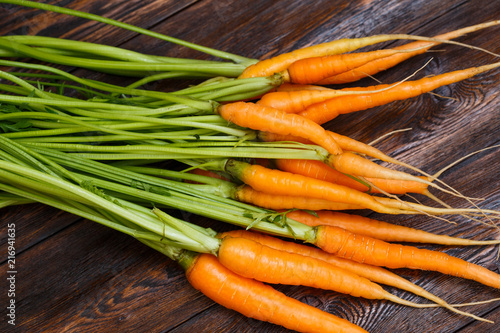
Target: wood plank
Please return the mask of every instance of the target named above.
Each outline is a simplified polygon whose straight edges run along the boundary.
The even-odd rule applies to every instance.
[[[40,204],[29,204],[27,205],[15,206],[0,210],[0,235],[7,235],[9,227],[8,224],[14,224],[18,237],[16,237],[16,252],[20,253],[26,250],[70,225],[81,218],[79,217],[62,212],[54,208],[45,206]],[[7,237],[0,237],[0,250],[3,254],[7,252]],[[2,257],[0,262],[5,262],[6,257]]]
[[[115,232],[49,208],[33,205],[27,213],[20,206],[1,210],[1,235],[5,234],[5,223],[15,222],[18,227],[19,261],[18,327],[30,332],[55,331],[130,331],[185,332],[189,330],[204,332],[286,332],[283,328],[244,317],[215,304],[189,286],[180,268],[170,261],[139,243]],[[316,43],[346,37],[357,37],[382,33],[413,33],[429,36],[497,18],[500,10],[493,0],[436,2],[412,1],[316,1],[312,3],[301,1],[254,1],[251,6],[241,2],[204,0],[195,2],[157,1],[50,1],[119,19],[193,42],[255,58],[266,57]],[[413,127],[412,131],[394,135],[376,145],[383,151],[432,173],[468,153],[497,143],[500,123],[497,112],[500,71],[495,70],[475,78],[436,90],[439,96],[431,94],[339,118],[326,125],[329,129],[369,142],[394,129]],[[491,332],[500,330],[500,326],[476,322],[441,309],[410,309],[385,302],[375,302],[308,288],[275,286],[280,290],[305,302],[353,321],[371,332]],[[23,33],[50,35],[120,45],[134,50],[163,55],[208,58],[199,53],[114,28],[91,23],[78,19],[0,5],[0,16],[7,18],[0,23],[0,34]],[[498,150],[492,150],[470,158],[446,173],[442,179],[467,195],[486,198],[480,206],[499,210],[498,171]],[[434,59],[418,77],[496,61],[493,57],[480,52],[447,45],[437,48],[443,52],[424,54],[376,77],[383,82],[395,82],[414,72],[433,55]],[[500,292],[472,282],[435,273],[398,270],[403,276],[452,302],[458,303],[500,297]],[[453,217],[454,225],[423,216],[414,217],[388,216],[363,212],[372,217],[436,232],[471,238],[498,238],[498,232],[461,217]],[[500,272],[495,247],[464,248],[428,246],[474,262]],[[471,34],[458,40],[498,52],[499,27]],[[500,316],[498,302],[465,309],[494,320]],[[84,72],[90,77],[119,83],[119,78]],[[449,196],[443,196],[453,207],[466,205],[465,201]],[[217,223],[186,214],[189,219],[217,227]],[[156,90],[171,87],[171,83],[161,82],[149,87]],[[418,298],[389,288],[403,298],[423,302]],[[0,331],[8,330],[3,311]],[[0,276],[6,276],[5,262],[0,269]],[[0,246],[4,254],[5,242],[2,236]],[[370,78],[359,84],[374,84]]]
[[[0,35],[15,34],[51,36],[105,44],[116,46],[138,34],[133,32],[82,18],[51,12],[36,10],[2,3],[0,7],[0,14],[4,18],[0,30]],[[149,29],[162,20],[164,20],[192,4],[196,0],[188,1],[157,1],[153,0],[139,1],[114,1],[110,2],[100,1],[83,1],[43,1],[49,4],[100,15],[144,28]]]

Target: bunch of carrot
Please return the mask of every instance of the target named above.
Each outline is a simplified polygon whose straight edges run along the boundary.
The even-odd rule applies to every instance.
[[[478,316],[460,311],[435,296],[380,267],[432,270],[473,280],[500,290],[500,275],[481,267],[442,253],[388,242],[426,242],[451,245],[489,245],[500,241],[475,241],[435,235],[333,211],[367,209],[386,214],[459,214],[473,218],[488,215],[495,220],[500,213],[492,210],[452,208],[433,195],[429,189],[433,188],[473,201],[431,175],[389,156],[371,146],[325,129],[322,125],[338,116],[417,96],[499,67],[500,63],[459,70],[417,80],[368,87],[333,89],[321,86],[355,81],[391,67],[440,43],[460,44],[449,40],[500,23],[495,21],[458,30],[431,38],[407,35],[385,35],[339,40],[298,50],[269,59],[259,61],[204,48],[107,19],[43,4],[21,2],[25,5],[99,20],[187,46],[230,60],[234,64],[154,57],[131,52],[112,57],[119,50],[103,46],[89,49],[88,44],[23,36],[0,38],[0,55],[7,58],[16,55],[108,72],[140,76],[154,68],[158,71],[128,87],[119,87],[79,78],[50,67],[3,60],[1,65],[42,70],[50,73],[38,77],[80,83],[88,86],[77,90],[99,97],[86,101],[45,91],[19,74],[0,73],[14,84],[0,87],[8,93],[0,96],[4,109],[0,115],[6,134],[0,134],[0,190],[11,194],[5,196],[4,205],[38,201],[82,216],[129,234],[180,263],[192,284],[217,302],[249,316],[279,324],[298,331],[347,332],[364,330],[345,321],[286,297],[263,283],[300,284],[372,299],[384,299],[411,306],[424,307],[393,296],[376,283],[387,284],[413,292],[455,312],[481,320]],[[183,210],[268,233],[314,244],[322,250],[251,232],[233,232],[215,235],[206,230],[175,219],[156,208],[150,213],[150,203]],[[209,78],[221,75],[234,79],[217,78],[173,93],[152,92],[136,88],[152,80],[171,77]],[[163,170],[144,164],[172,159],[188,164],[192,169],[213,171],[224,178]],[[416,41],[394,49],[362,53],[347,53],[365,46],[396,39],[410,39]],[[421,193],[444,205],[438,208],[401,200],[397,194]],[[377,164],[372,158],[420,172],[418,176]],[[82,52],[94,52],[95,61],[83,61]],[[95,137],[84,136],[90,131],[100,132]],[[98,160],[119,161],[115,165]],[[188,180],[195,183],[178,182],[174,179]]]

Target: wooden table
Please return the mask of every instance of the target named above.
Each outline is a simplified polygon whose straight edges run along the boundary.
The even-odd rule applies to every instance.
[[[37,204],[0,209],[1,250],[0,269],[1,302],[0,332],[285,332],[281,327],[246,318],[214,303],[189,285],[181,269],[173,262],[129,237],[83,219]],[[385,33],[407,33],[430,36],[478,23],[500,18],[500,3],[489,0],[458,0],[436,1],[410,0],[335,1],[330,0],[306,1],[161,1],[157,0],[125,1],[42,1],[102,15],[196,43],[254,58],[266,57],[313,44],[346,37],[357,37]],[[413,130],[393,135],[376,145],[382,151],[432,173],[466,154],[499,143],[499,89],[500,69],[468,80],[438,89],[432,94],[341,117],[325,126],[330,129],[367,143],[392,130],[409,128]],[[304,287],[275,286],[288,295],[354,322],[372,333],[407,332],[500,332],[500,307],[499,302],[464,308],[497,323],[486,324],[439,309],[413,309],[383,301],[371,301]],[[197,52],[117,28],[68,16],[0,4],[0,35],[25,34],[61,37],[118,46],[147,53],[180,57],[204,58]],[[500,209],[500,196],[498,175],[500,156],[497,149],[473,156],[444,174],[441,178],[468,196],[486,198],[479,205],[484,208]],[[382,82],[395,82],[411,74],[433,56],[433,61],[418,73],[418,77],[494,62],[494,57],[481,52],[450,45],[437,47],[438,52],[423,54],[375,77]],[[396,272],[452,303],[477,301],[500,297],[500,291],[473,282],[436,273],[400,269]],[[462,217],[450,217],[457,224],[450,224],[425,216],[387,216],[366,212],[368,216],[448,235],[481,239],[500,238],[498,231]],[[15,225],[16,276],[15,284],[16,326],[7,324],[7,227],[10,223]],[[420,245],[428,248],[440,250],[500,272],[496,247],[453,247]],[[500,28],[496,27],[462,37],[459,41],[500,53]],[[85,77],[120,83],[122,78],[66,68]],[[224,229],[219,223],[185,213],[186,219]],[[451,206],[467,206],[466,202],[450,196],[443,196]],[[387,288],[399,296],[418,302],[425,301],[407,293]],[[173,85],[161,82],[148,87],[152,89],[166,89]],[[366,79],[357,84],[370,85],[374,80]]]

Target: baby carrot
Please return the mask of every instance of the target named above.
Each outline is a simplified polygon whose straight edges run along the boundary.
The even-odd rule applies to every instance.
[[[395,172],[392,170],[371,162],[359,156],[349,153],[344,156],[343,161],[340,154],[338,157],[332,157],[327,164],[336,168],[340,172],[348,174],[353,174],[362,175],[358,173],[355,173],[351,162],[356,162],[360,168],[370,172],[370,174],[365,173],[363,177],[378,179],[401,179],[412,182],[420,183],[437,187],[429,182],[429,178],[412,176],[407,174],[403,175]],[[343,151],[350,151],[365,155],[387,162],[405,167],[430,177],[432,177],[419,169],[389,156],[374,147],[328,130],[327,134],[332,136],[335,141]],[[310,140],[293,136],[280,135],[275,133],[265,132],[261,132],[257,135],[260,140],[269,142],[274,141],[293,141],[308,144],[313,144]]]
[[[339,115],[358,111],[382,105],[398,100],[402,100],[417,96],[433,90],[442,86],[458,82],[482,73],[500,66],[500,63],[495,63],[478,67],[472,67],[467,69],[454,71],[420,79],[419,80],[402,82],[398,85],[391,88],[385,91],[371,94],[361,95],[342,96],[331,99],[322,103],[313,104],[302,111],[299,114],[319,124],[325,123],[335,118]],[[388,85],[377,85],[379,86],[363,88],[373,90],[390,86]]]
[[[400,53],[404,53],[417,54],[425,52],[429,47],[425,48],[421,47],[423,51],[418,50],[392,49],[378,50],[369,52],[349,53],[318,57],[305,58],[294,62],[285,70],[281,74],[285,82],[289,82],[299,84],[309,84],[321,82],[323,80],[348,71],[352,70],[375,60],[388,57]]]
[[[343,153],[338,155],[330,155],[327,160],[326,163],[334,168],[338,171],[347,174],[369,178],[392,179],[398,180],[415,181],[438,187],[427,180],[401,171],[393,170],[373,162],[361,156],[348,151]]]
[[[378,73],[396,65],[410,58],[423,53],[432,47],[441,43],[435,42],[430,43],[423,41],[418,41],[395,47],[392,50],[413,50],[410,52],[402,52],[382,58],[373,60],[364,65],[358,67],[330,77],[317,82],[317,84],[329,85],[332,84],[341,84],[353,82]],[[447,40],[454,39],[469,33],[493,26],[498,25],[500,21],[496,20],[460,29],[450,32],[435,36],[435,38]]]
[[[424,231],[400,225],[393,224],[361,216],[338,212],[326,211],[317,211],[313,214],[305,211],[292,211],[287,213],[287,217],[305,224],[311,226],[327,225],[342,228],[352,233],[356,234],[363,235],[388,242],[403,242],[426,243],[446,245],[458,245],[462,246],[473,245],[486,245],[499,244],[500,240],[488,240],[484,241],[474,240],[452,237],[445,235],[439,235]]]
[[[335,201],[315,196],[315,194],[303,193],[297,195],[285,193],[287,190],[279,191],[267,190],[262,187],[257,190],[248,185],[244,186],[243,185],[233,189],[231,195],[233,199],[243,202],[252,204],[259,207],[276,210],[293,209],[320,210],[348,210],[373,209],[358,203],[354,203]],[[367,194],[371,198],[385,206],[385,208],[396,209],[391,214],[426,214],[436,216],[450,214],[457,214],[468,215],[481,213],[499,214],[496,211],[461,208],[436,208],[405,201],[386,198],[382,198],[375,196],[371,197]],[[355,195],[359,191],[353,190]],[[292,191],[289,193],[300,193]],[[357,199],[350,199],[353,201]]]
[[[227,160],[224,164],[224,171],[239,179],[256,190],[273,194],[284,195],[289,195],[292,193],[300,193],[304,196],[320,199],[325,199],[336,202],[358,205],[381,213],[394,214],[398,214],[402,211],[398,209],[389,208],[380,203],[368,194],[352,189],[348,187],[327,182],[304,176],[281,171],[268,169],[258,165],[252,165],[244,162],[233,160]]]
[[[332,210],[351,210],[364,209],[364,207],[357,205],[344,203],[334,202],[328,200],[292,195],[283,195],[271,194],[266,192],[258,191],[247,185],[242,185],[235,188],[232,192],[232,198],[238,201],[248,203],[263,208],[275,210],[294,209],[321,210],[325,209]]]
[[[392,88],[391,84],[378,89],[375,86],[373,91],[365,89],[358,90],[356,89],[310,89],[281,91],[272,91],[265,94],[258,100],[257,104],[271,107],[285,111],[288,113],[298,113],[304,110],[311,105],[323,102],[330,99],[342,96],[363,95],[370,93],[375,93],[384,91]],[[393,86],[397,86],[396,82]]]
[[[404,181],[421,183],[435,187],[445,192],[450,193],[449,191],[428,181],[426,177],[419,177],[400,171],[393,170],[375,163],[361,156],[346,151],[340,154],[332,155],[325,158],[325,163],[339,172],[353,176],[359,176],[376,179],[383,179],[404,180]],[[333,137],[342,150],[350,150],[359,152],[385,161],[404,166],[408,168],[426,174],[417,168],[392,158],[384,154],[375,148],[329,131],[325,133]],[[290,136],[267,132],[259,132],[258,137],[264,141],[293,141],[308,144],[313,143],[303,137]]]
[[[326,149],[332,154],[338,154],[342,152],[340,148],[330,135],[328,135],[324,128],[317,124],[303,117],[293,114],[288,114],[283,111],[268,107],[245,102],[236,102],[222,105],[220,105],[216,110],[222,118],[239,126],[261,131],[276,133],[282,135],[290,135],[303,137]]]
[[[421,249],[411,246],[389,243],[366,236],[355,234],[341,228],[323,225],[315,227],[315,231],[309,235],[307,240],[327,252],[359,262],[379,266],[384,266],[390,268],[406,268],[436,271],[445,274],[472,280],[494,288],[500,289],[500,275],[483,267],[449,255],[443,252]]]
[[[381,193],[377,188],[373,188],[368,184],[359,180],[354,179],[338,171],[321,161],[313,160],[287,159],[279,159],[274,162],[279,170],[302,175],[350,187],[358,190],[362,192]],[[401,180],[366,178],[367,181],[386,192],[393,194],[400,194],[413,193],[426,194],[428,185],[424,183],[420,182]]]
[[[226,235],[250,239],[272,248],[282,251],[299,254],[325,261],[339,268],[344,269],[374,282],[394,287],[411,292],[417,295],[428,299],[454,312],[464,315],[469,316],[482,321],[487,321],[484,319],[476,316],[456,309],[451,306],[443,300],[422,288],[392,272],[381,267],[364,264],[338,257],[314,247],[292,242],[284,241],[278,238],[261,233],[239,229],[222,233],[221,238]]]
[[[309,84],[308,85],[302,84],[294,84],[285,82],[275,89],[277,90],[275,91],[287,91],[308,90],[328,90],[332,88],[330,88],[319,85],[315,85]]]
[[[192,286],[219,304],[249,317],[279,325],[300,332],[330,332],[334,333],[367,332],[362,328],[345,320],[289,297],[271,287],[253,279],[248,279],[234,273],[220,264],[214,255],[202,254],[195,257],[192,256],[180,262],[184,269],[188,280]]]

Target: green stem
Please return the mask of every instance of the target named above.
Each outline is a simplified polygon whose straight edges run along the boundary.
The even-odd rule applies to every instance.
[[[243,71],[245,67],[239,64],[223,63],[210,63],[201,65],[197,64],[171,63],[160,63],[129,62],[110,60],[104,60],[83,58],[71,57],[59,54],[50,53],[8,40],[0,39],[0,48],[9,49],[18,53],[18,56],[26,57],[27,56],[37,60],[44,61],[61,65],[79,67],[103,72],[116,73],[123,75],[140,76],[144,76],[144,73],[149,73],[175,71],[177,72],[181,71],[196,75],[199,73],[223,76],[236,77]]]
[[[33,112],[20,112],[16,113],[0,114],[0,120],[33,118],[38,119],[51,119],[81,126],[78,128],[73,127],[66,129],[60,129],[51,134],[49,133],[40,133],[37,135],[50,135],[65,134],[90,131],[94,130],[112,134],[123,135],[134,137],[137,139],[154,139],[161,138],[161,134],[136,132],[132,132],[116,129],[118,126],[103,126],[95,125],[90,122],[80,120],[76,117],[53,113]],[[207,124],[203,125],[200,125],[200,127],[220,129],[231,134],[235,134],[238,136],[245,135],[246,132],[221,126]],[[20,132],[16,133],[11,133],[7,136],[12,137],[26,137],[25,133],[31,136],[36,135],[36,133],[27,133]],[[165,123],[160,119],[152,118],[147,126],[157,125],[158,126]],[[130,127],[137,128],[137,124],[127,124],[123,126]]]
[[[189,73],[192,77],[192,73],[184,72],[171,72],[173,71],[169,72],[154,74],[146,76],[135,82],[127,86],[127,88],[129,88],[133,89],[146,84],[156,81],[173,78],[181,78],[188,77]],[[212,75],[201,73],[199,73],[197,78],[208,78],[212,77]]]
[[[212,103],[208,101],[204,101],[168,93],[145,90],[131,89],[118,86],[114,86],[109,84],[96,83],[96,81],[91,81],[83,79],[77,77],[49,67],[40,65],[27,65],[23,63],[0,60],[0,65],[13,66],[48,71],[62,75],[73,81],[77,82],[96,89],[104,90],[109,92],[130,95],[153,97],[158,99],[167,101],[172,103],[185,104],[197,109],[210,111],[213,107]],[[88,107],[104,109],[119,110],[132,110],[143,111],[148,109],[143,108],[139,108],[131,106],[107,103],[99,103],[79,100],[72,98],[67,98],[66,105],[60,101],[50,103],[52,99],[49,99],[49,95],[43,94],[41,96],[45,97],[50,100],[44,102],[43,104],[55,106],[76,107]],[[11,75],[11,80],[19,84],[23,80]],[[29,90],[37,89],[25,82],[24,87]],[[17,102],[14,99],[7,99],[3,101]],[[21,103],[29,103],[27,100]],[[9,75],[4,72],[4,76]]]
[[[177,246],[181,245],[185,248],[193,251],[202,252],[204,248],[195,243],[191,244],[180,244],[179,242],[170,240],[161,235],[146,231],[139,230],[135,224],[129,224],[134,227],[126,227],[121,223],[111,222],[109,218],[104,217],[88,207],[69,200],[63,200],[59,197],[48,196],[44,193],[37,192],[32,189],[22,189],[16,186],[11,186],[4,183],[0,183],[0,189],[22,197],[18,202],[38,202],[70,213],[98,223],[133,237],[141,241],[152,242],[158,247],[173,246]]]
[[[153,208],[153,213],[158,216],[161,220],[170,225],[184,234],[186,234],[190,237],[206,247],[208,253],[217,254],[221,241],[213,236],[209,236],[205,233],[201,232],[184,221],[175,218],[158,209],[159,208]]]
[[[100,135],[72,136],[51,136],[39,138],[36,137],[37,131],[32,131],[36,133],[32,137],[24,136],[24,138],[15,139],[18,142],[31,142],[35,143],[39,142],[52,143],[80,143],[99,142],[128,141],[137,140],[137,137],[132,135]],[[220,138],[216,137],[210,134],[215,134],[213,131],[201,129],[195,129],[191,130],[186,130],[172,131],[163,133],[157,136],[158,139],[169,140],[179,139],[186,140],[216,140],[218,139],[228,141],[237,141],[241,139],[238,137],[225,136]],[[16,137],[9,135],[14,133],[0,135],[0,136],[9,137]],[[29,135],[29,132],[20,132]],[[167,144],[164,140],[161,144]],[[158,140],[155,143],[160,144]]]
[[[175,176],[182,179],[186,175],[181,172],[175,172],[171,171],[150,176],[124,169],[93,161],[87,160],[45,149],[32,149],[44,155],[58,163],[99,177],[102,179],[90,178],[91,182],[98,186],[117,193],[121,193],[153,202],[159,203],[196,214],[246,227],[251,226],[257,229],[286,237],[296,237],[300,239],[310,227],[304,225],[287,218],[287,227],[276,226],[273,222],[265,222],[265,217],[273,214],[268,211],[251,205],[238,202],[228,198],[223,198],[218,194],[214,195],[225,182],[221,181],[211,185],[215,191],[205,191],[206,187],[175,181],[158,177]],[[130,186],[134,184],[140,185],[144,190]],[[255,225],[256,218],[262,221]],[[222,188],[221,193],[230,190]],[[112,180],[114,182],[102,180],[104,179]],[[79,175],[84,178],[89,176]],[[125,185],[115,184],[119,182]],[[154,189],[155,185],[159,189]]]
[[[131,62],[158,63],[178,63],[198,65],[220,63],[213,61],[202,60],[183,58],[178,58],[159,56],[149,55],[117,47],[94,43],[42,36],[16,35],[8,35],[0,38],[25,45],[43,47],[43,49],[47,49],[51,48],[59,50],[65,50],[68,54],[75,55],[78,57],[82,55],[91,56],[96,59],[112,59]]]
[[[209,109],[205,104],[195,104],[193,97],[205,100],[236,100],[243,94],[247,99],[254,98],[276,86],[282,84],[282,78],[279,74],[268,77],[263,77],[243,79],[233,79],[222,82],[217,82],[210,84],[206,84],[202,83],[192,87],[176,91],[175,94],[141,89],[135,89],[132,87],[124,87],[108,84],[93,80],[83,79],[49,66],[5,60],[0,60],[0,65],[45,71],[92,88],[112,93],[116,95],[124,95],[148,97],[171,103],[187,104],[198,109]],[[129,97],[126,101],[133,101]],[[191,98],[182,97],[189,95]],[[100,93],[95,92],[96,95]]]
[[[107,160],[112,161],[123,160],[145,160],[149,159],[154,160],[183,160],[202,159],[225,158],[239,158],[243,159],[248,158],[279,159],[277,158],[300,159],[323,160],[316,152],[302,150],[294,151],[291,149],[282,149],[281,151],[270,149],[253,149],[241,148],[227,149],[223,148],[219,149],[215,148],[206,149],[194,148],[166,148],[161,152],[155,149],[148,152],[128,153],[68,153],[74,158],[79,157],[92,160]]]
[[[16,195],[8,193],[0,193],[0,209],[10,206],[13,206],[27,204],[38,202],[37,201],[26,198]]]
[[[72,193],[79,197],[103,208],[113,211],[119,215],[135,223],[139,224],[145,228],[160,235],[167,232],[172,234],[174,237],[171,238],[180,237],[177,232],[172,232],[172,230],[165,231],[166,226],[151,219],[148,220],[137,216],[131,216],[130,212],[123,208],[117,204],[103,198],[78,186],[53,176],[46,174],[35,169],[18,165],[4,161],[0,161],[0,169],[4,169],[4,176],[9,170],[12,175],[26,177],[51,186],[55,186]],[[189,242],[192,240],[182,237],[178,239],[184,238],[184,241]],[[17,178],[13,178],[14,182]]]

